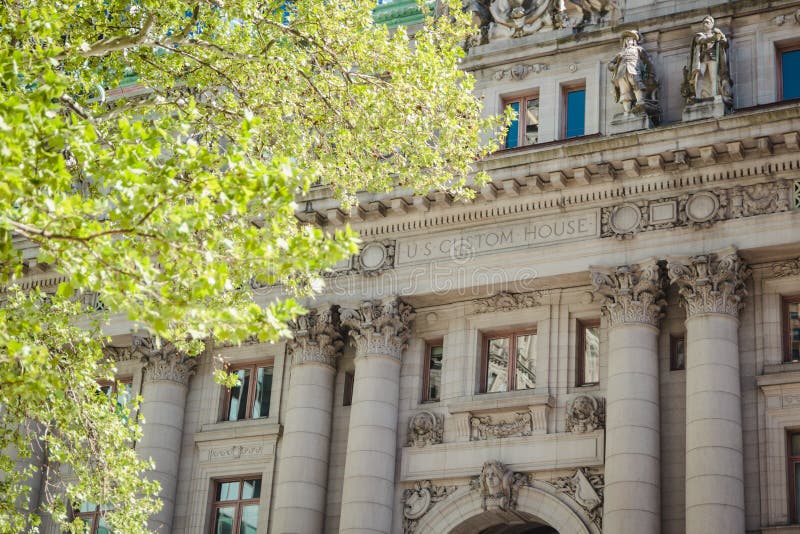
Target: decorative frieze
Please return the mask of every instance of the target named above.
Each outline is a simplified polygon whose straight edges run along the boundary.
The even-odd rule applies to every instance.
[[[654,259],[638,264],[628,265],[615,268],[591,267],[592,284],[595,291],[604,297],[602,309],[609,316],[612,326],[629,323],[642,323],[657,326],[665,305],[661,268]]]
[[[521,293],[516,293],[503,291],[492,296],[474,301],[475,307],[475,313],[488,313],[505,311],[509,311],[537,306],[541,305],[541,299],[544,293],[540,291]]]
[[[552,480],[551,483],[557,490],[567,495],[577,502],[586,512],[591,520],[598,528],[602,529],[604,476],[601,474],[591,474],[587,468],[578,468],[574,474],[570,476],[560,477]]]
[[[266,448],[262,445],[233,445],[231,446],[211,448],[208,451],[208,461],[220,461],[244,459],[263,457],[267,454]]]
[[[567,403],[566,412],[566,431],[576,433],[591,432],[605,427],[605,400],[596,398],[588,395],[579,395]]]
[[[403,507],[403,530],[404,534],[412,534],[416,531],[418,520],[422,518],[437,502],[443,500],[456,491],[457,486],[439,486],[435,485],[429,480],[415,482],[414,488],[404,490],[401,500]]]
[[[800,256],[798,258],[780,261],[772,263],[768,266],[768,271],[767,278],[777,278],[800,275]]]
[[[736,317],[744,304],[743,300],[746,294],[745,281],[750,272],[734,247],[721,252],[688,257],[668,257],[668,272],[670,281],[678,285],[688,317],[705,313],[727,314]]]
[[[414,415],[409,419],[407,445],[418,447],[442,443],[443,438],[444,420],[443,415],[434,413],[429,411],[423,411]]]
[[[519,64],[512,67],[495,71],[494,78],[499,81],[499,80],[508,79],[514,81],[518,81],[526,79],[529,75],[533,73],[537,74],[543,71],[549,70],[550,66],[544,63],[536,63],[532,64]]]
[[[697,228],[706,228],[719,221],[788,211],[791,207],[792,187],[798,187],[789,180],[781,179],[764,183],[721,189],[702,191],[677,197],[629,202],[603,208],[601,215],[601,237],[629,238],[641,232],[687,226]]]
[[[293,331],[293,338],[287,342],[287,347],[293,358],[293,365],[299,365],[307,363],[318,363],[334,367],[336,358],[340,353],[344,344],[338,325],[338,315],[336,309],[332,307],[324,307],[300,317],[290,323],[290,327]]]
[[[133,334],[132,351],[139,356],[144,365],[144,382],[169,381],[184,385],[188,385],[189,378],[194,374],[197,363],[196,359],[181,352],[171,343],[166,342],[157,337],[146,335]]]
[[[470,417],[470,441],[478,441],[501,438],[520,436],[529,436],[532,434],[534,427],[533,417],[530,411],[516,413],[512,419],[500,419],[496,421],[489,415],[481,416],[477,415]]]
[[[356,344],[358,356],[375,355],[385,355],[399,359],[408,339],[410,328],[410,324],[414,317],[411,306],[394,297],[383,301],[369,301],[362,303],[359,308],[344,308],[340,310],[340,316],[341,324],[350,328],[349,332]]]

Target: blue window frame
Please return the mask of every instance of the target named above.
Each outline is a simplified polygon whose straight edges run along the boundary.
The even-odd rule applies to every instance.
[[[572,86],[563,88],[564,94],[564,114],[563,137],[566,138],[581,136],[585,134],[585,86]]]
[[[512,99],[506,99],[502,102],[504,108],[510,107],[515,113],[516,117],[509,126],[505,142],[504,148],[508,149],[520,146],[525,146],[534,144],[538,142],[539,115],[539,99],[538,94],[534,94]]]
[[[781,99],[786,100],[800,98],[800,47],[793,50],[784,50],[779,53],[780,58],[780,77]]]

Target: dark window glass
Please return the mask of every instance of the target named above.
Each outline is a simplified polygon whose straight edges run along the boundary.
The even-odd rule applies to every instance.
[[[516,113],[516,117],[509,126],[506,139],[506,148],[514,148],[518,146],[519,132],[519,125],[520,119],[519,114],[520,102],[516,101],[508,104]]]
[[[261,485],[261,479],[247,479],[221,481],[216,484],[215,498],[213,516],[213,534],[255,534],[257,531],[259,502]]]
[[[509,107],[515,112],[516,118],[509,126],[506,139],[505,148],[512,148],[534,144],[538,142],[539,112],[539,100],[538,96],[526,96],[518,99],[505,101],[504,106]]]
[[[784,100],[800,98],[800,49],[797,50],[787,51],[780,53],[781,63],[781,71],[782,97]]]
[[[350,372],[345,372],[344,390],[343,397],[343,406],[351,406],[352,404],[354,381],[354,373]]]
[[[784,354],[784,362],[795,362],[800,361],[800,295],[796,295],[783,298],[783,318],[782,318]]]
[[[582,89],[570,90],[566,92],[565,104],[566,102],[565,138],[580,136],[584,135],[585,129],[585,90],[581,88]]]
[[[481,383],[481,392],[489,393],[534,388],[536,383],[536,332],[531,330],[511,332],[502,336],[494,335],[485,337],[482,367],[483,379]]]
[[[98,506],[93,503],[83,502],[74,514],[75,519],[80,519],[83,523],[83,532],[86,534],[110,534],[111,531],[106,522],[104,517],[106,512],[112,509],[108,506]]]
[[[790,516],[792,523],[798,523],[798,513],[800,510],[800,432],[790,432],[787,436],[787,450],[789,489]]]
[[[427,345],[423,382],[423,402],[440,401],[442,365],[443,359],[443,345],[440,342]]]
[[[577,360],[576,371],[577,369],[577,378],[576,382],[578,386],[594,384],[599,383],[600,352],[599,339],[599,322],[595,320],[586,322],[578,321],[576,350]]]
[[[244,419],[269,417],[271,391],[273,374],[273,368],[269,366],[251,365],[230,371],[236,374],[239,380],[239,385],[230,388],[227,397],[225,415],[226,420],[233,421]]]
[[[684,370],[685,368],[686,344],[684,335],[670,336],[670,348],[671,352],[670,365],[670,370],[674,371],[677,370]]]

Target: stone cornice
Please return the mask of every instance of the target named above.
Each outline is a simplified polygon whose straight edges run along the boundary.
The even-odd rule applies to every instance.
[[[134,355],[138,355],[144,365],[144,382],[169,381],[186,386],[190,377],[194,374],[197,364],[197,360],[181,352],[172,344],[151,336],[134,334],[131,349]]]
[[[602,304],[603,311],[609,316],[612,327],[616,325],[638,323],[657,326],[662,316],[665,305],[661,268],[655,258],[641,263],[613,268],[591,267],[591,276],[594,290],[604,297]]]
[[[322,307],[304,316],[299,317],[294,321],[290,322],[290,327],[293,331],[294,338],[287,342],[287,348],[293,356],[293,365],[298,365],[310,363],[318,363],[332,367],[336,366],[336,359],[340,354],[344,344],[338,325],[338,314],[336,309],[332,307]]]
[[[368,301],[363,303],[357,308],[342,308],[340,312],[341,324],[349,328],[350,336],[354,339],[357,349],[357,356],[380,355],[393,357],[399,359],[408,339],[410,332],[410,324],[414,317],[411,306],[401,301],[396,296],[382,301]]]
[[[677,284],[688,317],[707,313],[724,314],[738,317],[739,310],[744,306],[743,300],[746,295],[745,281],[750,272],[734,247],[716,253],[687,257],[668,257],[668,274],[671,282]]]

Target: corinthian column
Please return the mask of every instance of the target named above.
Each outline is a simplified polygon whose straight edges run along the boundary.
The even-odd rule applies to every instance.
[[[338,317],[332,308],[324,308],[300,318],[293,324],[294,338],[287,344],[292,357],[292,365],[287,409],[279,462],[278,482],[276,487],[274,531],[279,534],[317,534],[323,531],[329,458],[336,357],[340,354],[343,344],[338,327]]]
[[[610,322],[606,416],[606,448],[604,510],[603,525],[604,531],[619,534],[659,533],[661,528],[660,513],[660,435],[658,357],[657,348],[658,326],[664,306],[661,269],[654,259],[641,263],[614,269],[592,268],[592,280],[596,291],[604,296],[603,309]]]
[[[389,533],[391,529],[394,494],[394,483],[399,393],[400,359],[409,334],[409,323],[413,316],[410,306],[395,299],[384,301],[365,302],[359,309],[341,310],[342,323],[350,328],[350,334],[356,343],[356,363],[346,456],[340,527],[341,533]]]
[[[162,509],[148,521],[148,530],[155,532],[171,532],[175,503],[185,407],[189,379],[194,372],[196,360],[181,353],[171,344],[149,337],[134,337],[134,351],[140,354],[144,369],[140,414],[144,419],[143,434],[136,446],[137,454],[144,459],[151,458],[155,464],[154,470],[149,473],[149,478],[158,481],[161,486],[159,497],[162,502]]]
[[[669,279],[678,285],[686,311],[686,530],[686,534],[698,534],[712,532],[743,533],[745,529],[741,400],[738,337],[738,315],[745,294],[744,279],[748,273],[736,250],[732,248],[718,253],[687,258],[668,258]]]

